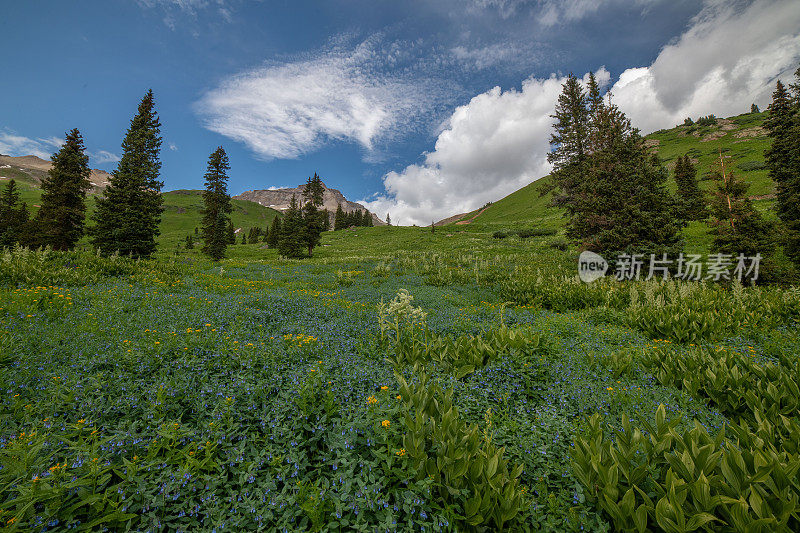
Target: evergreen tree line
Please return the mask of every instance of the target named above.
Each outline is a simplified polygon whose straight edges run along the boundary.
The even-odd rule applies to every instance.
[[[160,191],[164,183],[158,180],[161,165],[159,155],[161,143],[159,119],[155,111],[152,91],[148,91],[141,102],[122,142],[123,155],[117,167],[112,173],[103,196],[97,199],[96,208],[91,218],[94,224],[86,228],[86,195],[91,188],[89,167],[83,139],[77,128],[67,132],[64,144],[51,158],[52,167],[41,184],[42,194],[39,210],[33,218],[29,216],[27,206],[19,201],[19,193],[15,180],[10,180],[0,198],[0,246],[21,245],[31,247],[49,246],[55,250],[71,250],[87,232],[93,245],[104,254],[116,253],[138,257],[148,257],[155,251],[163,202]]]
[[[231,222],[226,226],[225,239],[226,245],[247,244],[253,244],[262,243],[269,244],[269,238],[270,230],[268,227],[264,228],[258,227],[252,227],[247,231],[242,231],[241,241],[237,241],[236,232]],[[194,234],[188,234],[185,239],[185,245],[186,249],[193,249],[197,238],[197,232]]]
[[[289,209],[282,217],[276,215],[269,229],[257,227],[250,228],[249,232],[242,231],[240,244],[253,244],[263,241],[270,248],[276,248],[283,257],[299,258],[306,255],[311,256],[314,248],[319,244],[322,232],[329,229],[329,214],[327,210],[320,210],[324,188],[320,177],[316,174],[308,179],[303,192],[303,206],[298,203],[297,198],[293,196]],[[227,191],[227,172],[230,168],[224,148],[220,147],[210,155],[205,176],[204,204],[202,224],[200,233],[204,243],[202,251],[214,260],[219,260],[225,257],[227,246],[237,244],[236,234],[230,216],[232,210],[230,197]],[[194,248],[194,238],[189,234],[186,238],[186,248]]]
[[[352,227],[373,227],[374,225],[372,216],[368,210],[358,210],[350,212],[345,212],[339,204],[335,213],[333,227],[334,231],[345,229]]]

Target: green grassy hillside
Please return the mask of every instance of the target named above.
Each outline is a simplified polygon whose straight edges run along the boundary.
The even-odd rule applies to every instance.
[[[164,212],[162,216],[160,244],[168,249],[184,239],[189,233],[193,233],[195,227],[199,227],[202,216],[201,211],[203,207],[202,192],[197,190],[177,190],[164,193]],[[248,230],[252,227],[268,228],[275,217],[280,214],[276,211],[254,202],[233,199],[232,203],[233,209],[231,216],[234,227]]]
[[[695,161],[702,190],[711,190],[715,182],[709,178],[722,152],[726,165],[751,185],[749,193],[754,198],[756,207],[769,216],[773,217],[772,209],[774,185],[767,175],[764,165],[764,152],[770,143],[762,126],[766,117],[765,113],[749,113],[725,119],[718,119],[716,125],[702,126],[678,126],[671,129],[658,131],[646,136],[648,144],[658,151],[659,156],[671,172],[677,157],[687,154]],[[563,211],[549,205],[553,193],[542,194],[550,185],[551,176],[547,176],[481,209],[466,214],[445,228],[458,226],[462,229],[472,232],[482,232],[523,227],[558,228],[564,225]],[[692,223],[684,230],[689,251],[705,252],[709,243],[705,223]],[[668,186],[674,192],[675,184],[671,176]]]
[[[158,240],[160,246],[172,250],[178,242],[184,241],[187,235],[194,232],[194,228],[199,226],[202,215],[201,211],[203,207],[202,190],[177,190],[163,193],[164,201],[164,211],[160,228],[162,233]],[[277,211],[254,202],[232,199],[233,210],[231,216],[235,228],[244,228],[247,232],[252,227],[267,228],[279,214]],[[16,180],[20,191],[21,201],[26,202],[32,215],[38,210],[41,194],[38,183],[25,173],[16,169],[2,169],[2,175]],[[89,214],[95,210],[95,195],[90,195],[87,202]],[[0,180],[0,187],[4,187],[8,180]]]

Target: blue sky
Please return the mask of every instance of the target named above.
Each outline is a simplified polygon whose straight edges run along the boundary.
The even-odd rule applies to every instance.
[[[529,0],[389,1],[106,0],[77,2],[6,2],[0,25],[0,51],[4,73],[0,91],[0,152],[12,155],[51,154],[66,131],[76,126],[83,132],[93,167],[113,170],[124,133],[143,93],[152,87],[163,126],[162,176],[166,190],[201,187],[208,154],[222,144],[231,160],[229,189],[235,194],[250,189],[298,185],[315,172],[350,199],[363,200],[380,216],[406,223],[424,223],[493,201],[548,173],[546,156],[552,109],[564,74],[596,71],[614,100],[644,132],[677,124],[685,116],[736,114],[747,110],[753,101],[766,106],[776,78],[788,78],[800,59],[800,6],[790,1]]]

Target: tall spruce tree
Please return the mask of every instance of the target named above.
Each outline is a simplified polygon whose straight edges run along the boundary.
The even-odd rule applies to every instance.
[[[277,248],[278,242],[280,238],[281,232],[281,217],[276,215],[272,222],[267,236],[265,240],[269,248]]]
[[[72,129],[66,136],[64,145],[51,157],[52,165],[47,177],[41,183],[42,192],[41,205],[35,219],[35,232],[33,244],[37,246],[49,246],[56,250],[68,250],[73,248],[83,235],[86,210],[86,195],[91,186],[89,179],[90,170],[83,140],[78,129]]]
[[[568,218],[567,235],[582,247],[605,255],[612,264],[618,254],[677,254],[681,247],[680,228],[675,219],[675,200],[666,192],[667,173],[658,160],[648,152],[643,139],[622,112],[612,104],[589,106],[589,101],[575,76],[570,76],[565,82],[556,108],[554,130],[551,140],[553,150],[547,157],[554,165],[555,180],[559,190],[554,202],[564,207]]]
[[[688,155],[677,158],[674,173],[674,177],[677,187],[677,195],[681,214],[684,219],[688,221],[701,220],[707,218],[708,212],[703,193],[699,188],[696,176],[697,171]]]
[[[204,243],[202,251],[214,260],[218,261],[225,257],[226,249],[230,239],[229,228],[232,229],[230,214],[232,210],[231,200],[227,190],[227,172],[230,168],[229,162],[226,152],[222,147],[218,147],[209,157],[205,179],[205,189],[203,193],[204,207],[202,214],[201,230]]]
[[[551,135],[550,144],[554,148],[547,156],[548,162],[553,164],[554,180],[558,189],[554,197],[554,204],[563,206],[568,202],[574,200],[582,181],[582,177],[585,173],[586,155],[590,124],[586,93],[580,83],[574,75],[570,74],[564,84],[555,109],[555,113],[550,117],[555,119],[554,131]]]
[[[93,218],[95,225],[89,229],[93,244],[103,253],[107,254],[115,252],[136,257],[149,257],[156,249],[156,237],[160,234],[159,225],[163,208],[163,199],[160,191],[164,184],[159,179],[161,164],[159,156],[162,139],[160,135],[160,121],[156,112],[152,90],[148,90],[141,102],[122,143],[123,154],[117,168],[112,174],[103,197],[98,199]]]
[[[24,244],[27,236],[25,231],[29,223],[29,216],[26,203],[19,203],[20,197],[20,193],[17,187],[15,179],[11,179],[6,185],[0,197],[0,249],[7,247],[12,247],[18,244]]]
[[[319,207],[323,205],[323,197],[325,188],[318,174],[315,172],[314,176],[309,178],[303,189],[302,195],[303,203],[312,202],[315,206]]]
[[[800,83],[791,86],[794,94],[790,95],[783,84],[778,80],[772,102],[769,106],[765,127],[772,142],[764,154],[770,178],[776,183],[776,208],[778,216],[786,228],[785,253],[800,267]],[[800,79],[800,68],[796,75]]]
[[[278,253],[283,257],[292,258],[299,258],[303,256],[304,243],[302,240],[303,227],[304,225],[302,212],[298,203],[297,199],[293,194],[289,207],[286,211],[280,227],[280,233],[277,244]]]
[[[319,210],[323,202],[323,195],[324,189],[321,183],[319,176],[315,173],[313,177],[308,179],[303,191],[303,197],[305,202],[302,208],[302,219],[303,223],[300,238],[301,241],[308,251],[308,256],[311,257],[313,253],[313,248],[317,246],[321,240],[321,234],[324,229],[325,223],[323,218],[327,218],[327,213]]]

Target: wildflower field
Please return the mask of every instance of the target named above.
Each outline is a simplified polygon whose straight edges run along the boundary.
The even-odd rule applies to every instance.
[[[441,237],[441,252],[396,253],[339,242],[339,254],[323,249],[316,260],[283,261],[252,245],[231,248],[233,258],[214,264],[192,254],[140,262],[81,253],[6,251],[0,260],[0,529],[10,531],[102,530],[163,531],[522,531],[701,530],[796,531],[800,525],[799,293],[796,289],[723,287],[671,282],[582,284],[574,279],[572,256],[541,243],[486,238],[480,253],[467,237],[462,250]]]

